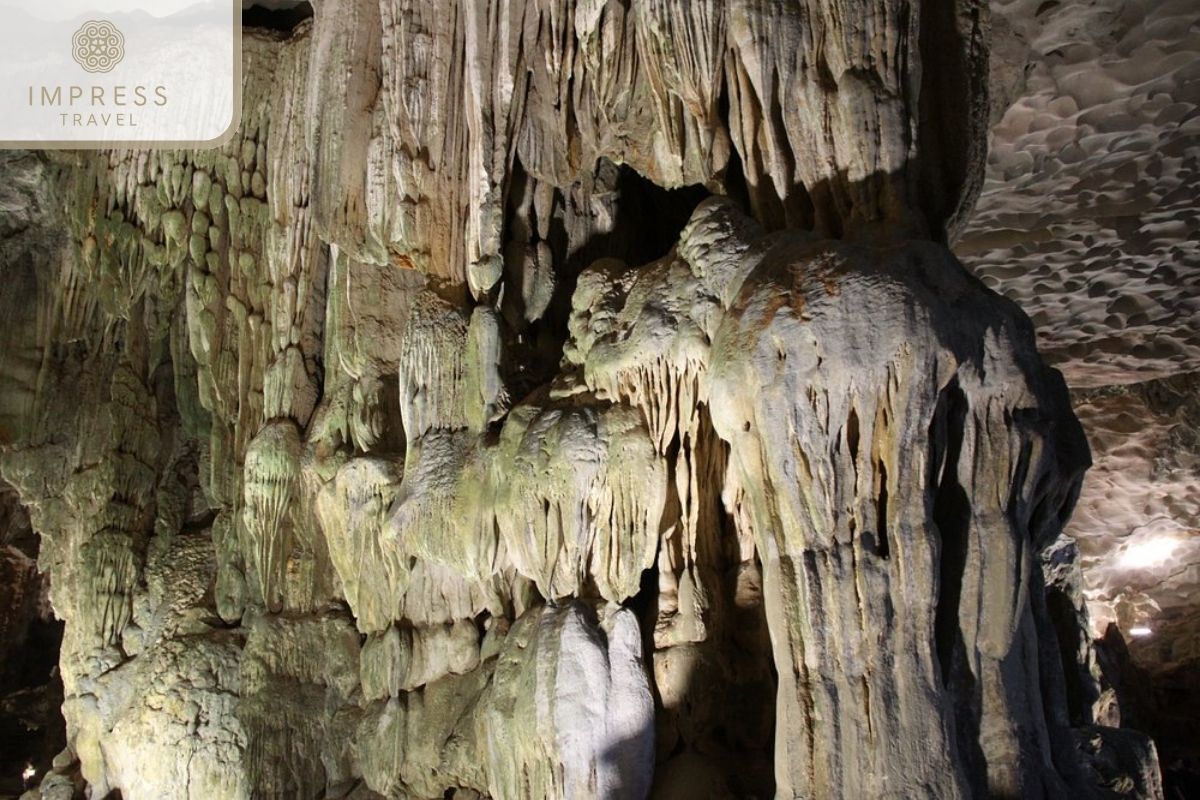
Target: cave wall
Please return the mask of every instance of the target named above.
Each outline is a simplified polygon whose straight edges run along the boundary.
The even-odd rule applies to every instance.
[[[53,233],[0,303],[31,322],[5,332],[24,361],[4,368],[6,440],[0,463],[40,535],[54,612],[66,622],[61,661],[70,748],[92,796],[153,797],[1085,797],[1097,790],[1094,769],[1075,747],[1067,681],[1039,558],[1069,518],[1090,456],[1061,377],[1041,362],[1026,315],[967,273],[946,247],[980,188],[987,117],[987,8],[976,2],[734,0],[730,2],[328,2],[292,31],[246,31],[243,127],[228,145],[213,151],[114,151],[25,157],[53,201],[28,226]]]
[[[1094,457],[1067,532],[1076,544],[1082,570],[1077,585],[1095,637],[1103,637],[1109,650],[1124,652],[1114,639],[1124,638],[1139,677],[1129,681],[1119,716],[1153,734],[1160,752],[1167,796],[1191,796],[1200,791],[1200,741],[1188,721],[1195,718],[1194,675],[1200,661],[1195,647],[1200,597],[1200,464],[1196,439],[1196,390],[1200,367],[1200,242],[1195,235],[1200,144],[1200,37],[1194,3],[1108,0],[1092,3],[992,1],[992,121],[984,183],[974,214],[952,247],[966,266],[990,287],[1017,301],[1036,324],[1039,350],[1066,378]]]

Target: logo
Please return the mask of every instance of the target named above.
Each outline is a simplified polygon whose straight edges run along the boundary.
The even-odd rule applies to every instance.
[[[243,0],[58,0],[36,3],[25,0],[0,0],[0,148],[38,149],[42,148],[107,149],[120,146],[205,148],[223,146],[236,132],[241,106],[241,20]],[[7,6],[20,6],[22,13],[7,14]]]
[[[88,73],[107,73],[124,59],[124,37],[121,31],[110,22],[103,20],[91,20],[84,23],[75,33],[72,40],[72,54],[75,61]]]

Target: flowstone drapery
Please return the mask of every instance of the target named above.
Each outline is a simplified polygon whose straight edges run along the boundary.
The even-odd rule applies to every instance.
[[[4,372],[28,391],[0,466],[29,508],[66,636],[61,659],[72,753],[93,797],[611,797],[1089,797],[1094,781],[1071,740],[1066,693],[1058,641],[1046,609],[1040,556],[1069,516],[1089,456],[1060,378],[1040,362],[1024,314],[968,276],[943,244],[977,187],[986,107],[986,11],[980,4],[903,1],[361,2],[331,0],[291,33],[247,33],[243,129],[218,151],[57,154],[42,162],[61,202],[36,224],[68,232],[55,257],[40,256],[31,297],[39,323],[17,345],[41,354],[41,369]]]

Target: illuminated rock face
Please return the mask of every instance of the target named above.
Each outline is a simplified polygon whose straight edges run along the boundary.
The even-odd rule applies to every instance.
[[[989,286],[1019,303],[1035,322],[1042,356],[1065,375],[1095,460],[1066,533],[1075,540],[1082,571],[1076,586],[1097,637],[1112,623],[1128,641],[1131,657],[1150,672],[1134,683],[1153,687],[1159,710],[1122,708],[1120,717],[1155,735],[1166,771],[1183,768],[1195,786],[1200,743],[1194,727],[1196,692],[1187,690],[1200,663],[1194,643],[1200,634],[1200,459],[1197,393],[1200,365],[1200,239],[1193,235],[1200,211],[1196,196],[1200,166],[1200,90],[1196,9],[1182,4],[1118,0],[1048,3],[996,0],[992,4],[992,123],[984,185],[975,212],[953,247],[966,266]]]
[[[1047,608],[1039,553],[1062,533],[1089,457],[1060,376],[1041,363],[1023,312],[970,277],[944,244],[975,198],[986,122],[986,10],[975,3],[841,2],[330,2],[290,35],[247,34],[243,130],[221,151],[77,154],[36,161],[61,201],[33,224],[67,236],[24,266],[37,280],[4,302],[34,306],[37,324],[7,335],[42,366],[5,366],[4,420],[13,420],[0,469],[28,507],[66,632],[61,658],[70,742],[93,796],[156,797],[883,797],[1090,796],[1095,779],[1073,745],[1069,707],[1062,634]],[[1130,762],[1152,771],[1152,746]]]

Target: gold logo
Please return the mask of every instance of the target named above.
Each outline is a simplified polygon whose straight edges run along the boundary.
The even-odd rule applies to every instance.
[[[86,22],[75,32],[72,42],[72,54],[75,61],[88,73],[108,73],[124,58],[124,35],[112,23],[104,20],[91,20]]]

